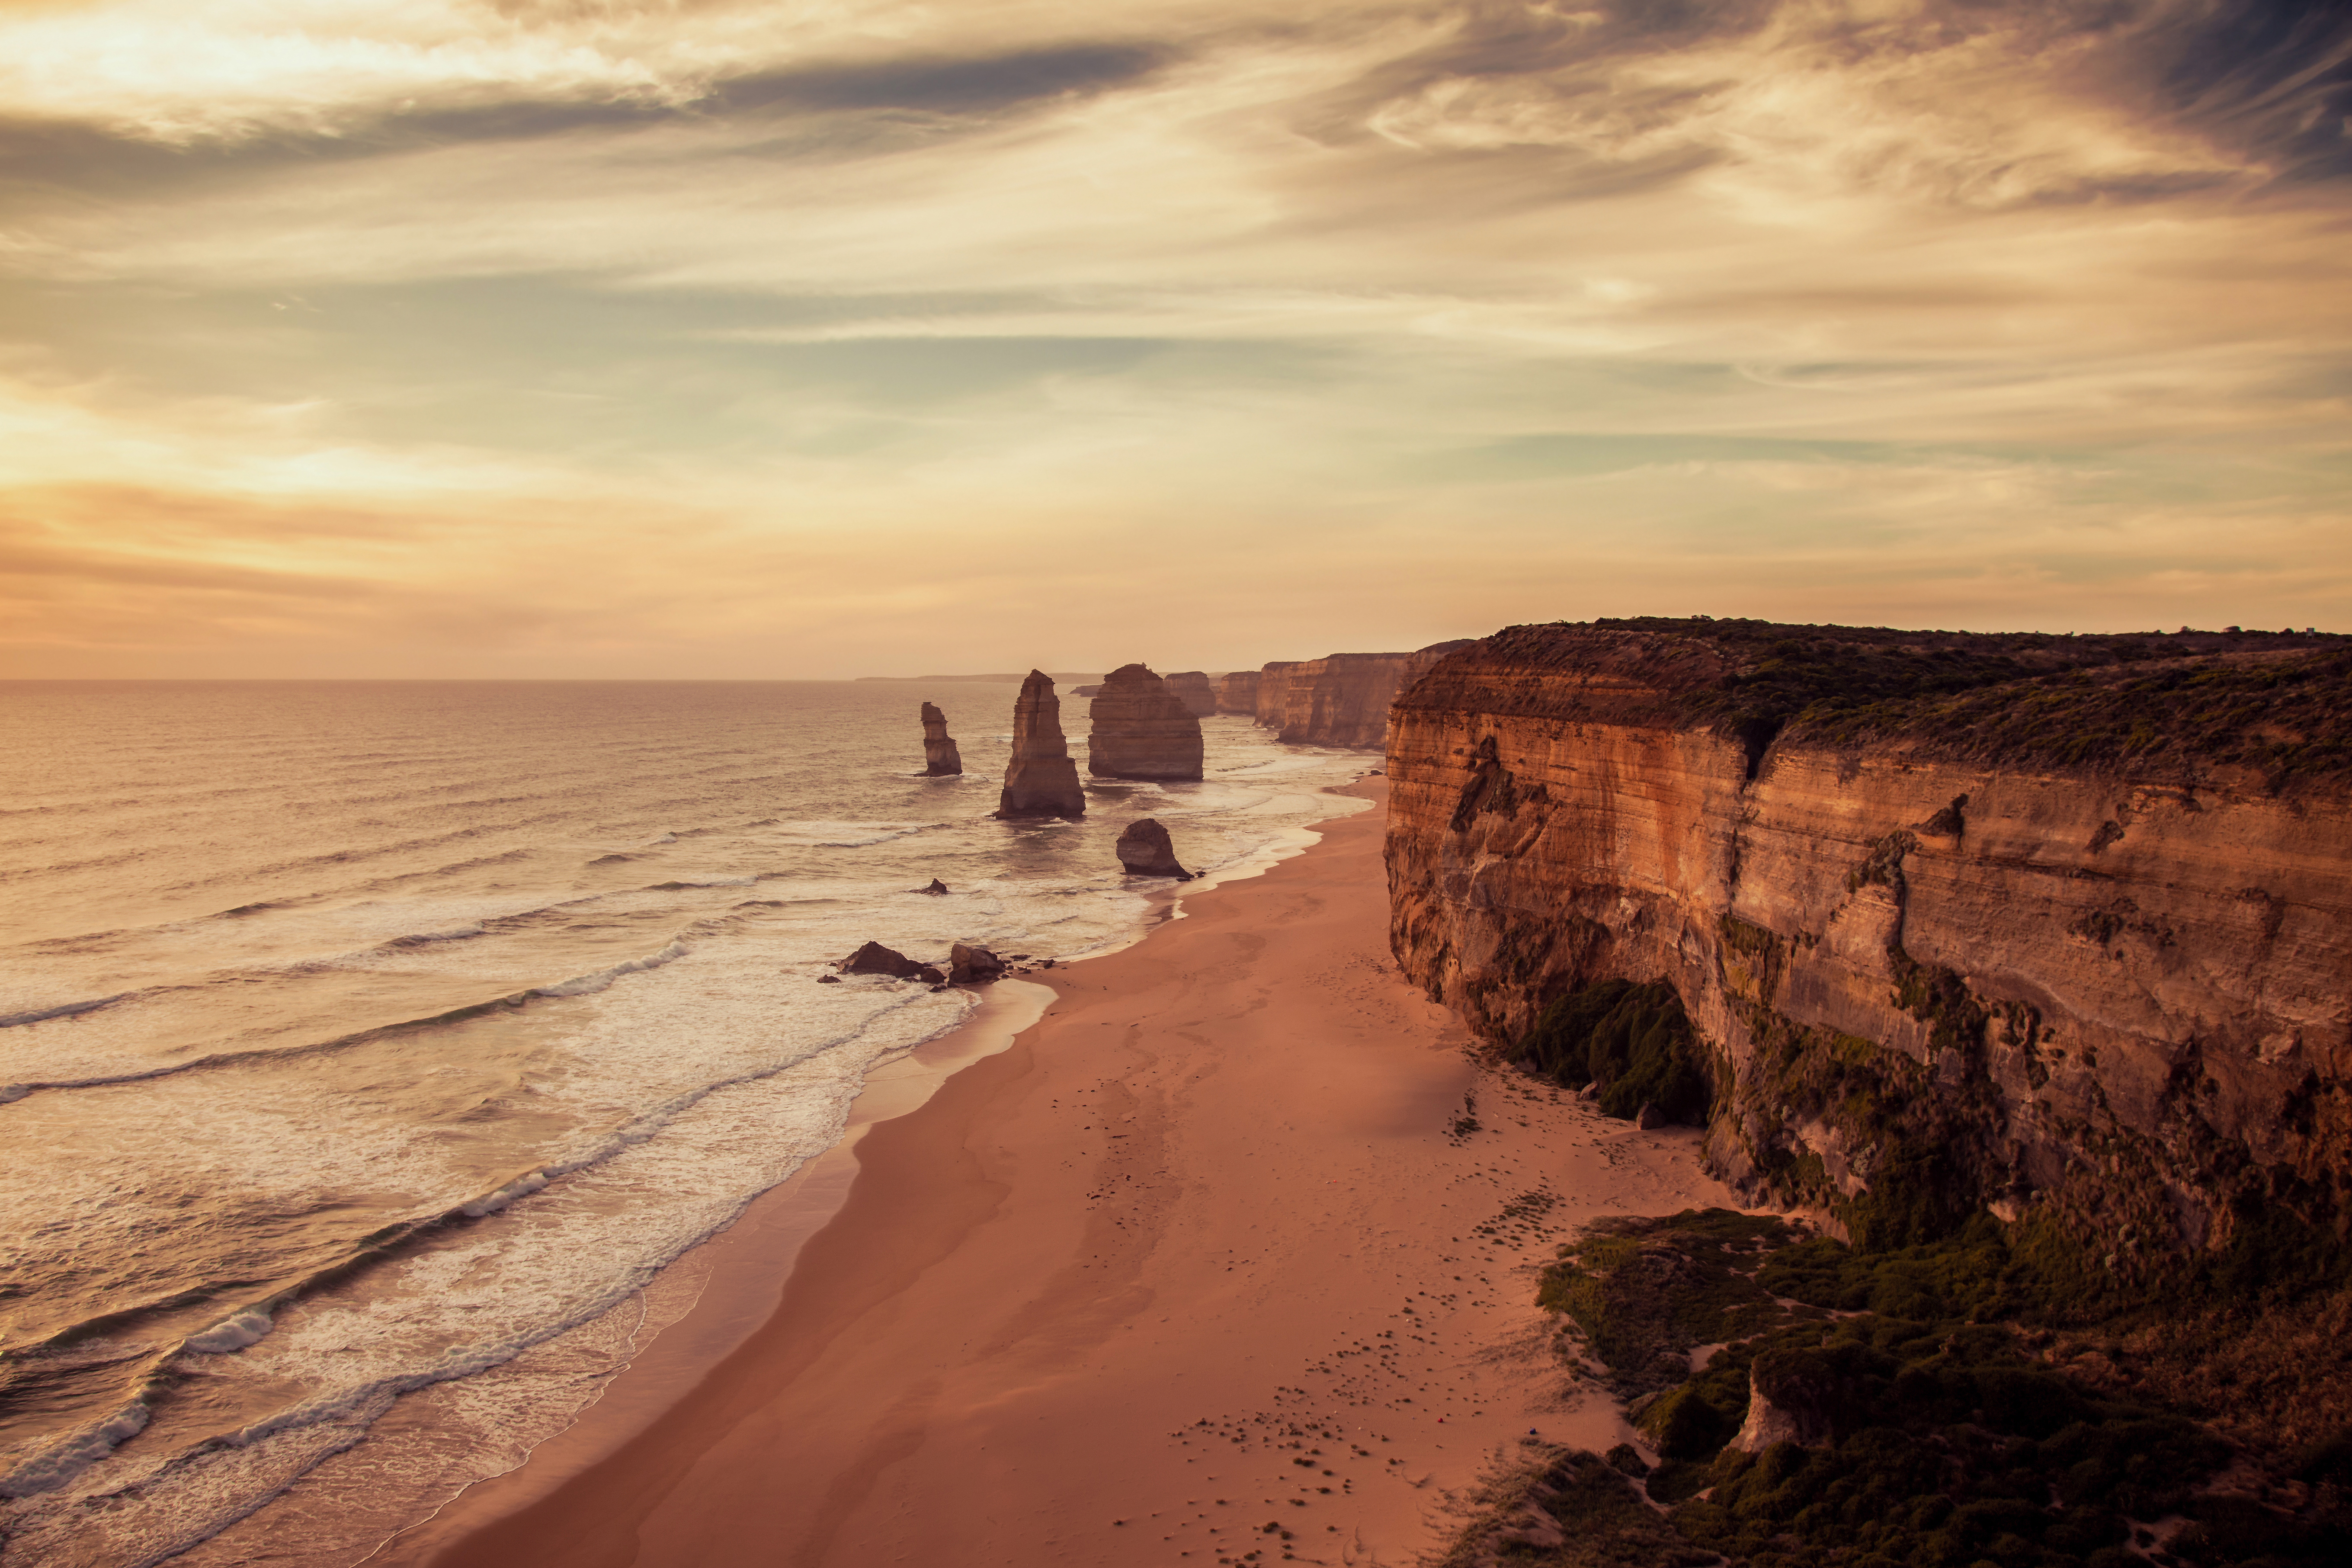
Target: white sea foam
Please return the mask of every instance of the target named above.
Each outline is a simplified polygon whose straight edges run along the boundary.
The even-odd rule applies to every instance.
[[[532,1348],[583,1336],[668,1263],[834,1139],[867,1071],[963,1016],[967,995],[895,982],[817,985],[829,963],[870,939],[934,963],[958,940],[1066,959],[1132,941],[1156,907],[1118,870],[1109,842],[1133,815],[1166,816],[1188,866],[1238,876],[1311,841],[1311,824],[1349,808],[1316,788],[1361,770],[1360,757],[1277,753],[1262,731],[1213,725],[1207,783],[1101,795],[1087,822],[1013,826],[978,815],[993,780],[968,776],[960,816],[941,821],[940,781],[904,777],[904,713],[873,751],[845,744],[833,720],[806,730],[802,751],[831,768],[787,788],[766,750],[730,752],[732,730],[687,734],[665,710],[621,763],[579,763],[599,731],[571,725],[528,765],[486,762],[521,721],[509,719],[412,765],[406,743],[320,752],[375,752],[420,815],[437,809],[434,769],[541,779],[549,805],[513,808],[503,820],[547,826],[422,832],[373,821],[392,807],[359,801],[349,831],[384,838],[352,881],[334,853],[272,848],[236,879],[216,871],[217,842],[187,858],[184,880],[235,921],[61,910],[68,929],[117,931],[103,949],[49,944],[26,1012],[107,993],[110,1005],[30,1023],[0,1041],[6,1133],[53,1152],[38,1173],[0,1171],[0,1237],[39,1237],[42,1279],[137,1278],[153,1301],[130,1343],[156,1346],[139,1374],[160,1387],[200,1371],[212,1406],[242,1412],[229,1437],[172,1426],[173,1404],[93,1392],[82,1419],[40,1437],[0,1433],[0,1473],[22,1489],[0,1508],[0,1564],[157,1563],[265,1504],[416,1390],[482,1387],[502,1454],[558,1426],[595,1379]],[[12,1302],[37,1342],[121,1300]],[[171,1294],[217,1278],[257,1280],[231,1300]],[[363,1465],[396,1518],[401,1473]],[[357,1275],[331,1266],[363,1243],[388,1250]],[[76,981],[113,972],[157,982],[140,993]],[[665,829],[658,816],[678,811],[740,826]],[[331,801],[331,787],[279,774],[268,786]],[[446,843],[471,833],[488,852],[451,863]],[[934,875],[955,889],[947,900],[913,896]],[[596,862],[628,843],[626,873]]]
[[[222,1354],[244,1349],[258,1342],[274,1326],[268,1311],[255,1309],[235,1314],[206,1331],[190,1337],[183,1342],[185,1351],[206,1354]]]
[[[532,994],[552,997],[582,996],[603,991],[624,975],[640,973],[662,966],[686,955],[688,950],[682,942],[674,941],[658,952],[553,984],[533,988]]]

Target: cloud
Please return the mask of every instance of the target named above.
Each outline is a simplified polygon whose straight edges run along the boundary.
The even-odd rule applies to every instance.
[[[0,421],[46,543],[15,558],[49,638],[103,623],[110,648],[271,646],[331,647],[354,670],[430,644],[518,671],[562,668],[570,647],[604,672],[866,668],[918,646],[933,667],[1011,626],[1065,646],[988,657],[1078,667],[1139,635],[1131,584],[1160,584],[1159,621],[1246,663],[1251,636],[1423,642],[1514,618],[1727,599],[1885,618],[1877,604],[2166,606],[2156,618],[2263,621],[2262,611],[2182,608],[2188,592],[2344,604],[2348,548],[2313,525],[2344,492],[2352,345],[2343,153],[2347,22],[2324,9],[2174,0],[1309,3],[1272,17],[1226,0],[1144,0],[1107,12],[1028,0],[945,9],[880,0],[793,4],[112,0],[0,13]]]

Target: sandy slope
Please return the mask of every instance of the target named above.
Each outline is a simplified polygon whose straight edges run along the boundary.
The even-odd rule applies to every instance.
[[[1572,1390],[1544,1350],[1529,1267],[1584,1217],[1728,1201],[1695,1166],[1693,1132],[1640,1132],[1471,1064],[1446,1015],[1402,984],[1386,954],[1380,811],[1328,825],[1324,844],[1267,874],[1187,898],[1186,916],[1122,953],[1051,973],[1058,1000],[1009,1050],[962,1069],[919,1110],[866,1132],[845,1205],[802,1247],[773,1315],[635,1436],[552,1489],[523,1474],[481,1489],[442,1524],[508,1512],[437,1548],[422,1537],[383,1559],[458,1567],[921,1563],[931,1566],[1256,1562],[1403,1563],[1431,1540],[1434,1505],[1491,1451],[1526,1433],[1603,1446],[1623,1431],[1612,1408]],[[1481,1131],[1455,1131],[1470,1094]]]

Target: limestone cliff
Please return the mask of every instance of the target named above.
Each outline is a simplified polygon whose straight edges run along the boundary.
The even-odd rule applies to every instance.
[[[1706,1148],[1712,1167],[1756,1197],[1816,1207],[1884,1243],[1948,1227],[1981,1205],[2071,1240],[2118,1282],[2200,1258],[2261,1270],[2342,1245],[2352,1185],[2352,659],[2347,639],[2240,633],[2101,637],[1975,637],[1697,621],[1512,627],[1442,658],[1397,701],[1388,758],[1392,947],[1407,973],[1495,1042],[1515,1042],[1603,980],[1673,986],[1713,1076]]]
[[[1141,664],[1129,664],[1110,673],[1090,705],[1091,729],[1088,743],[1088,771],[1093,776],[1147,780],[1198,780],[1202,777],[1204,747],[1199,719],[1169,689],[1161,679]]]
[[[1162,678],[1166,689],[1182,703],[1195,718],[1211,716],[1218,710],[1216,692],[1205,671],[1173,672]]]
[[[1074,761],[1070,758],[1059,718],[1059,704],[1051,678],[1034,669],[1024,680],[1015,704],[1013,745],[997,816],[1003,818],[1038,817],[1076,817],[1085,815],[1085,798]]]
[[[921,703],[920,715],[923,726],[927,776],[960,775],[962,772],[959,748],[948,732],[943,711],[929,701]]]
[[[1233,672],[1223,677],[1216,686],[1217,712],[1255,717],[1260,674],[1256,669]]]
[[[1397,693],[1435,664],[1444,654],[1466,644],[1456,640],[1410,653],[1337,654],[1287,667],[1282,684],[1280,716],[1273,724],[1285,742],[1375,749],[1385,745],[1389,709]]]
[[[1286,721],[1290,674],[1299,667],[1299,661],[1273,661],[1262,666],[1254,693],[1254,717],[1257,725],[1279,731]]]

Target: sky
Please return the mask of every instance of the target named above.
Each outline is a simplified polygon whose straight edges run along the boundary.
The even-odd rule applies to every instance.
[[[0,677],[774,679],[1013,669],[1222,668],[1475,636],[1517,622],[1658,613],[1985,630],[2352,625],[2352,7],[2194,0],[1437,0],[1425,4],[824,0],[0,0]]]

